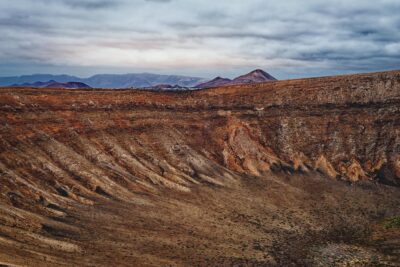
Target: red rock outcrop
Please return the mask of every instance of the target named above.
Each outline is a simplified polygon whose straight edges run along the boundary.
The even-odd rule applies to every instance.
[[[321,155],[317,160],[315,164],[315,169],[321,172],[331,178],[334,179],[336,178],[338,174],[335,169],[332,165],[325,157],[326,156]]]
[[[284,164],[275,154],[270,148],[264,146],[253,136],[249,127],[238,121],[233,120],[228,123],[228,135],[223,152],[225,166],[229,169],[241,173],[247,173],[247,174],[259,176],[287,164]]]

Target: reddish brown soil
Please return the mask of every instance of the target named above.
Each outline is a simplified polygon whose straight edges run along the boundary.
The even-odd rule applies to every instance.
[[[374,250],[378,243],[370,242],[369,225],[385,217],[400,214],[400,138],[400,71],[381,73],[273,82],[257,85],[235,86],[191,92],[167,92],[161,93],[126,90],[69,90],[18,88],[1,88],[0,94],[0,264],[30,266],[283,266],[318,265],[318,259],[313,257],[315,251],[353,251],[352,247],[340,247],[336,245],[357,246],[354,255],[371,256],[371,263],[382,259],[382,264],[397,264],[396,258],[385,259],[385,251]]]

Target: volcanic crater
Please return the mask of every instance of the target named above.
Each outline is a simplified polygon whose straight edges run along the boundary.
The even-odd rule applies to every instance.
[[[400,71],[387,72],[280,81],[179,92],[153,92],[139,90],[0,88],[0,265],[11,266],[342,266],[364,266],[377,263],[386,266],[399,265],[400,233],[398,228],[386,228],[382,226],[387,220],[400,214]]]

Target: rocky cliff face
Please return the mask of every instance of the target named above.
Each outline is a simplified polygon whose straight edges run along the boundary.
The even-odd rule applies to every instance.
[[[378,179],[384,182],[398,184],[399,174],[400,124],[400,74],[395,72],[373,74],[285,81],[264,84],[227,87],[195,92],[167,93],[161,94],[138,91],[95,91],[61,92],[48,90],[37,92],[30,89],[3,89],[1,98],[3,147],[10,142],[17,144],[37,138],[67,138],[73,132],[84,135],[88,132],[99,131],[112,131],[153,134],[155,126],[167,136],[169,132],[175,136],[171,142],[182,140],[192,150],[201,151],[208,160],[228,169],[257,175],[273,169],[286,168],[305,171],[318,170],[332,178],[351,181]],[[163,144],[166,137],[161,136],[159,142]]]
[[[147,205],[166,190],[172,190],[174,196],[198,192],[199,187],[222,188],[241,188],[236,198],[230,190],[223,194],[212,193],[216,201],[222,200],[212,208],[223,207],[214,220],[233,220],[231,215],[219,219],[219,214],[241,207],[253,193],[259,206],[250,217],[241,217],[250,237],[253,226],[246,226],[251,216],[256,219],[265,205],[272,205],[271,210],[293,208],[293,212],[307,210],[307,216],[298,214],[306,224],[323,227],[304,202],[295,202],[321,197],[323,203],[329,199],[330,207],[353,207],[357,201],[364,199],[369,208],[376,210],[383,206],[399,206],[393,202],[397,191],[392,186],[400,185],[400,71],[380,73],[271,82],[252,85],[231,86],[200,91],[159,93],[127,90],[63,90],[18,88],[0,89],[0,214],[0,240],[0,245],[15,247],[18,242],[31,242],[30,251],[35,251],[35,242],[60,251],[62,257],[69,253],[81,253],[86,243],[74,238],[81,230],[81,236],[88,238],[84,229],[95,218],[83,216],[86,206],[97,205],[106,199],[114,203],[126,203],[93,216],[125,210],[126,205]],[[376,182],[388,184],[386,197],[382,198],[357,190],[351,194],[356,200],[347,202],[345,183],[336,180],[372,186]],[[198,213],[190,213],[184,204],[168,200],[169,208],[157,211],[171,219],[174,212],[197,222]],[[242,183],[259,183],[252,179],[272,179],[264,186],[247,185],[255,190],[247,191]],[[155,265],[164,263],[157,251],[158,260],[147,258],[142,260]],[[199,208],[210,192],[206,194],[197,193],[200,202],[193,206]],[[233,198],[238,201],[234,207],[225,207],[227,200]],[[143,215],[152,222],[151,213],[154,202]],[[115,225],[120,236],[128,237],[121,226]],[[245,257],[263,259],[253,251]],[[313,196],[315,188],[326,193]],[[29,241],[20,233],[32,233]],[[233,238],[242,239],[238,231]],[[173,211],[172,207],[180,208],[181,212]],[[243,206],[244,211],[249,212],[249,206]],[[282,224],[275,226],[284,232]],[[239,253],[227,249],[231,255]],[[31,257],[40,262],[35,253]],[[195,262],[181,259],[187,264]],[[310,177],[322,177],[320,181]],[[102,245],[98,244],[96,255]],[[85,247],[89,252],[94,247]]]

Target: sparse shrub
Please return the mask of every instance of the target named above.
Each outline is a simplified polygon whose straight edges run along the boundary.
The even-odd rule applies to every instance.
[[[400,228],[400,216],[394,216],[396,217],[392,217],[385,225],[386,228]]]

